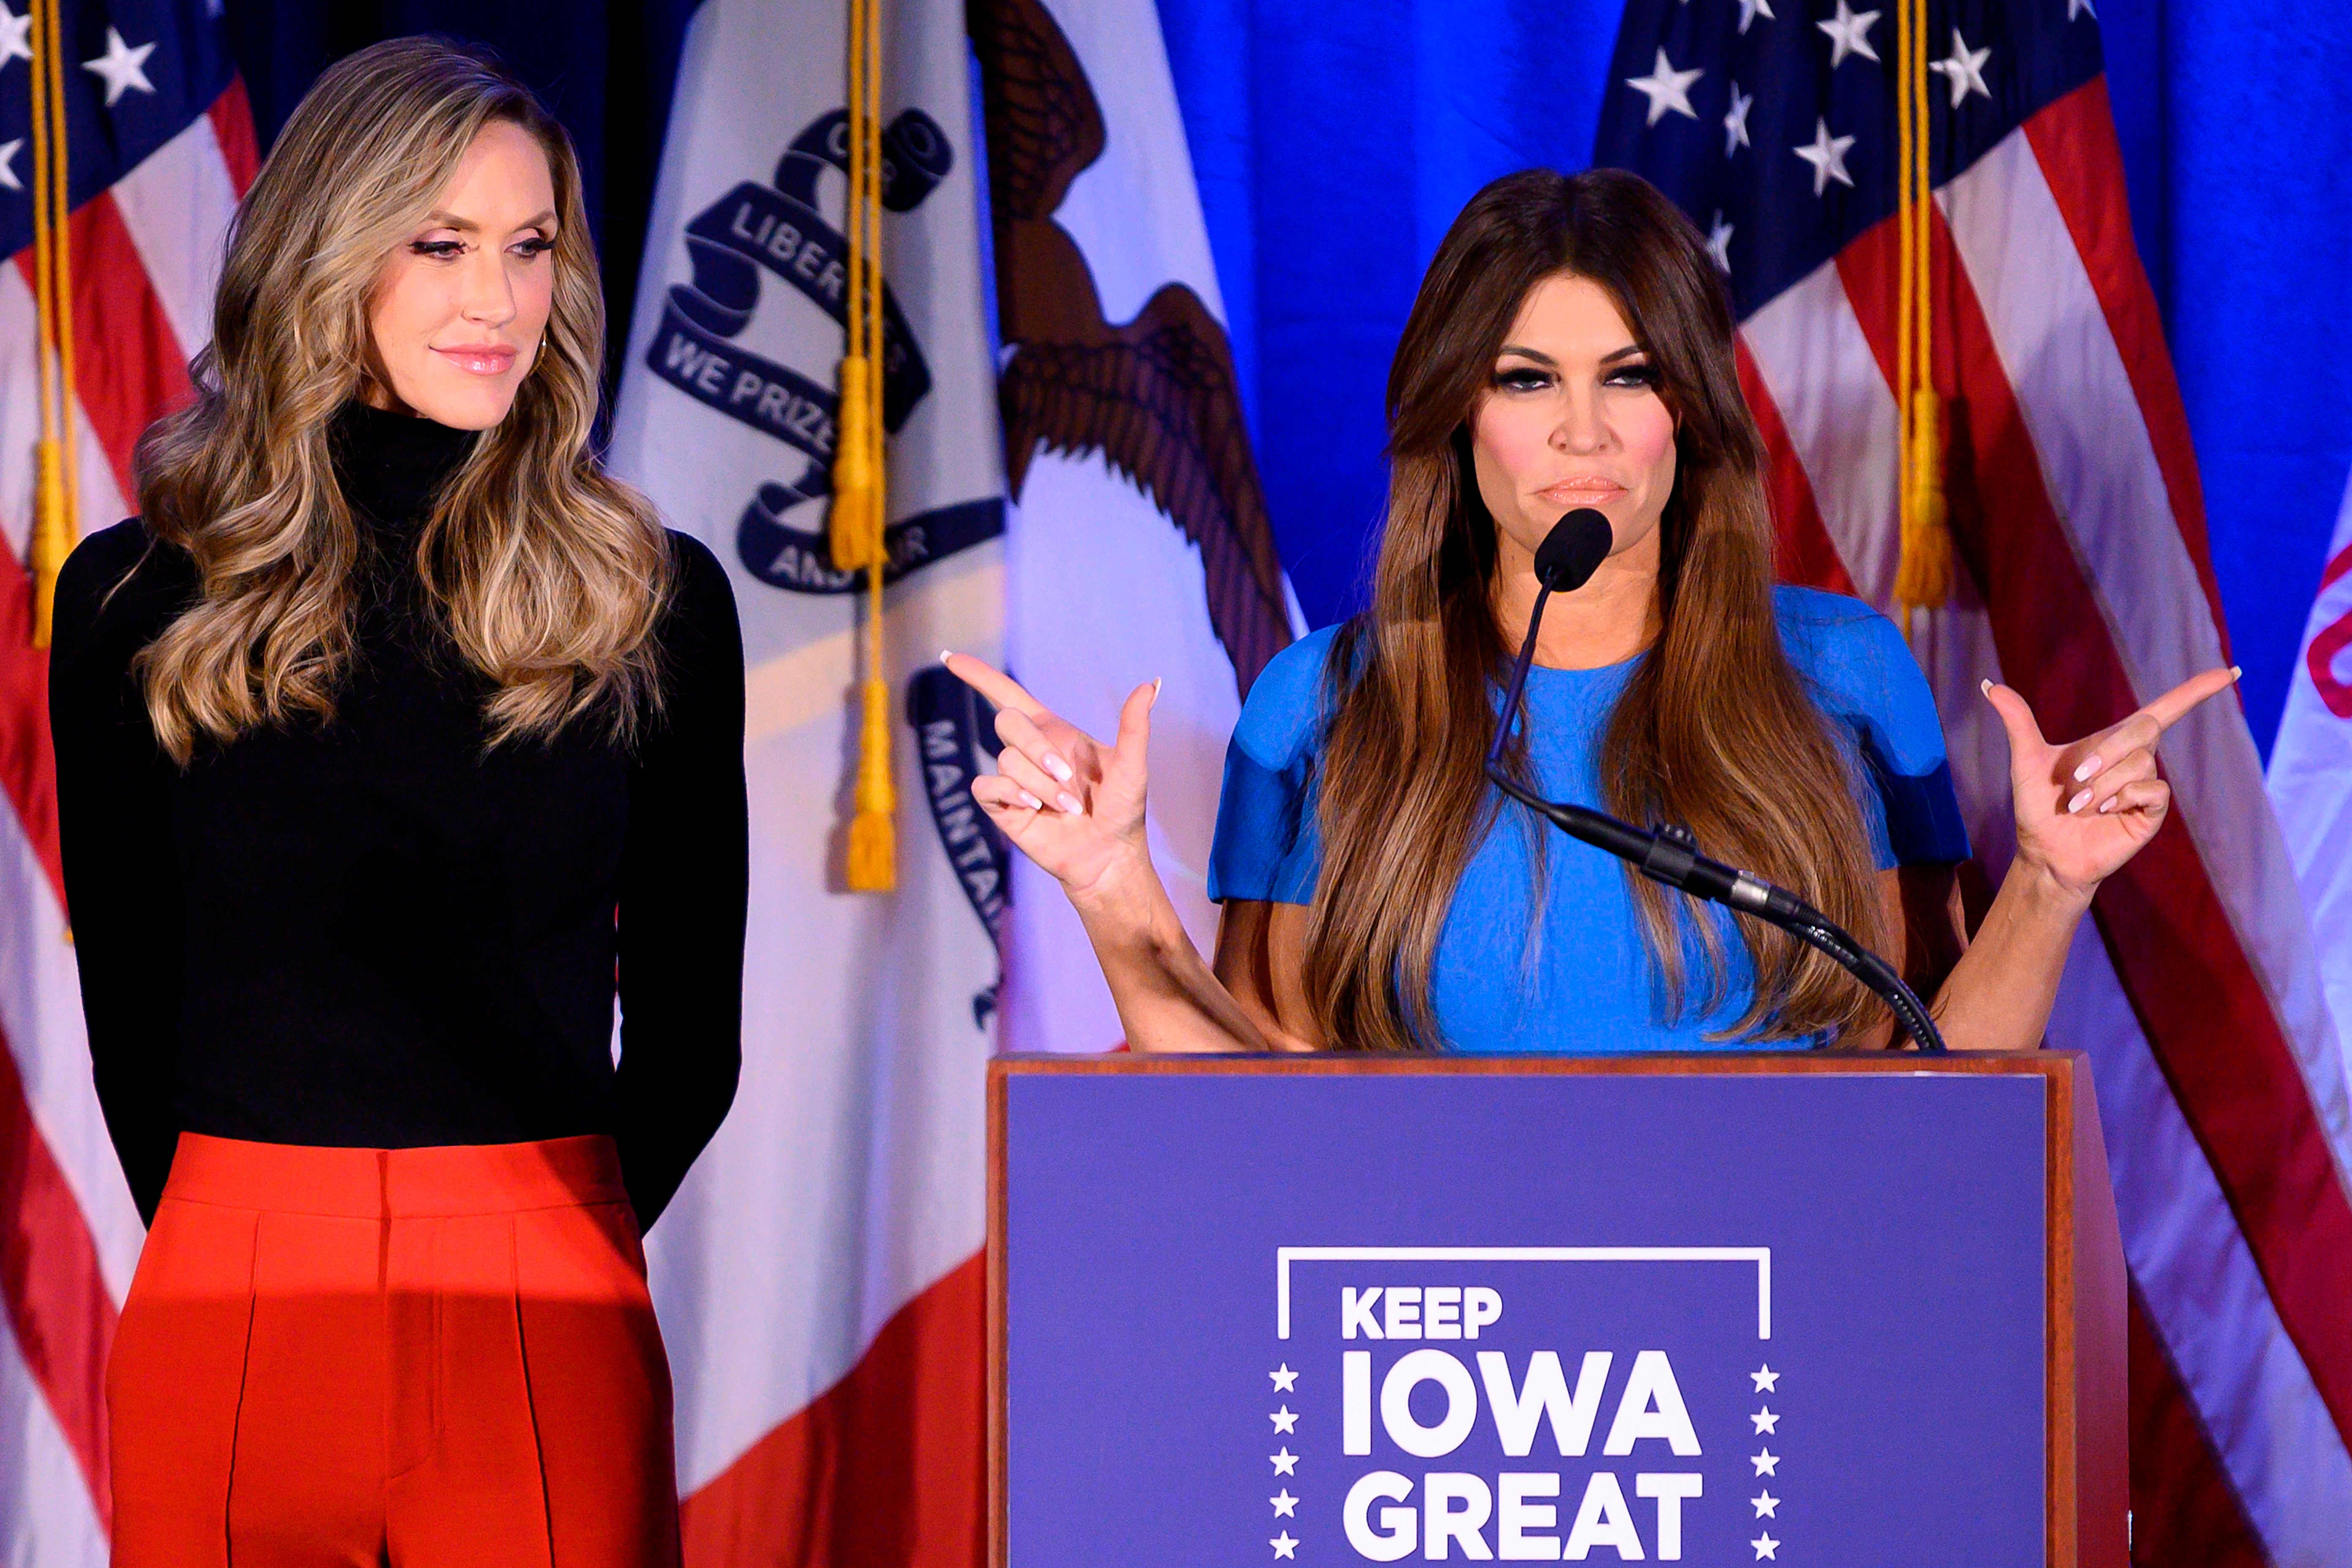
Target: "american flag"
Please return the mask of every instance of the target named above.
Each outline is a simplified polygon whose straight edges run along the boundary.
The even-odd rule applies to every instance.
[[[15,263],[0,271],[0,1563],[96,1565],[107,1560],[110,1512],[102,1383],[106,1354],[144,1234],[96,1104],[63,904],[46,692],[47,652],[34,647],[29,551],[40,415],[37,389],[31,69],[57,37],[63,93],[75,379],[69,408],[79,473],[73,510],[82,531],[110,525],[134,511],[129,461],[142,428],[188,394],[188,359],[207,342],[226,225],[258,165],[252,119],[214,5],[198,0],[0,0],[0,244]],[[59,23],[53,36],[33,15],[45,2]]]
[[[2217,700],[2173,730],[2162,751],[2175,807],[2158,838],[2103,889],[2073,952],[2049,1043],[2091,1053],[2133,1285],[2130,1357],[2135,1562],[2156,1564],[2352,1565],[2352,1210],[2347,1091],[2296,888],[2241,708]],[[2197,671],[2230,661],[2193,452],[2156,303],[2134,246],[2093,0],[1928,0],[1932,384],[1944,400],[1949,515],[1958,563],[1951,603],[1917,619],[1913,642],[1937,690],[1981,872],[1995,880],[2011,855],[2005,744],[1976,688],[1988,676],[2022,690],[2053,736],[2089,733]],[[1896,0],[1629,0],[1615,52],[1595,161],[1638,170],[1669,192],[1707,237],[1737,305],[1742,380],[1769,442],[1784,575],[1862,596],[1892,613],[1898,560]]]

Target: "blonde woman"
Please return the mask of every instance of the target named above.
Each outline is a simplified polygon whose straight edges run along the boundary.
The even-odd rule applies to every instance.
[[[141,516],[86,540],[59,579],[51,686],[65,867],[98,1092],[133,1194],[152,1226],[121,1316],[109,1374],[116,1563],[656,1565],[678,1556],[668,1373],[645,1284],[640,1243],[730,1103],[737,1076],[746,863],[740,638],[723,569],[598,468],[588,446],[604,340],[598,279],[569,139],[526,90],[493,66],[443,43],[412,38],[370,47],[334,67],[298,108],[236,220],[192,406],[150,429],[136,459]]]

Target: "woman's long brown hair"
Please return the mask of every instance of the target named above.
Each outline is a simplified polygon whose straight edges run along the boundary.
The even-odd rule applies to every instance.
[[[1781,648],[1771,595],[1772,532],[1762,479],[1763,445],[1737,384],[1730,309],[1702,240],[1683,215],[1647,182],[1622,171],[1528,171],[1496,180],[1472,199],[1447,233],[1423,279],[1393,361],[1387,398],[1391,487],[1370,610],[1345,626],[1332,647],[1318,812],[1324,856],[1306,941],[1304,986],[1325,1037],[1340,1048],[1394,1052],[1438,1046],[1429,979],[1439,938],[1465,866],[1496,820],[1499,797],[1484,778],[1484,757],[1511,652],[1495,610],[1496,525],[1479,497],[1470,461],[1468,421],[1489,387],[1500,346],[1536,283],[1563,273],[1593,280],[1612,296],[1657,373],[1676,426],[1677,481],[1662,515],[1655,643],[1635,668],[1604,734],[1600,769],[1606,808],[1633,822],[1687,825],[1706,852],[1789,888],[1874,947],[1885,925],[1850,759]],[[1752,1003],[1724,1036],[1783,1038],[1850,1029],[1878,1017],[1877,1004],[1826,959],[1773,930],[1743,921],[1736,929],[1756,974]],[[1659,977],[1661,1018],[1712,1014],[1726,997],[1727,957],[1718,920],[1696,918],[1686,900],[1625,869]],[[1526,775],[1523,740],[1509,763]],[[1539,876],[1529,928],[1542,912]]]
[[[331,715],[338,683],[355,656],[353,626],[363,537],[333,475],[329,423],[363,381],[369,297],[386,257],[413,232],[483,126],[510,121],[532,135],[547,154],[556,198],[552,302],[542,343],[505,419],[479,436],[421,532],[415,564],[459,653],[494,683],[486,713],[492,741],[551,733],[587,713],[624,740],[659,701],[654,628],[670,590],[672,565],[657,513],[645,498],[603,471],[589,446],[604,343],[603,300],[575,156],[567,134],[524,88],[494,65],[443,40],[412,37],[363,48],[329,69],[298,106],[236,216],[215,298],[213,341],[191,363],[195,402],[148,427],[134,453],[133,472],[148,531],[194,558],[203,593],[140,657],[145,700],[160,745],[184,764],[201,739],[224,743],[255,726]]]

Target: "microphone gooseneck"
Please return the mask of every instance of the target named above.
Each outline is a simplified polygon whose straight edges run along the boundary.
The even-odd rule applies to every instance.
[[[1703,856],[1688,829],[1672,825],[1644,830],[1592,808],[1545,800],[1510,776],[1501,759],[1521,704],[1544,609],[1552,592],[1572,592],[1587,581],[1612,547],[1612,532],[1605,517],[1594,509],[1578,509],[1557,522],[1535,555],[1538,591],[1487,755],[1485,772],[1507,795],[1542,816],[1573,837],[1619,857],[1655,881],[1770,923],[1829,956],[1880,997],[1923,1052],[1941,1054],[1948,1049],[1927,1008],[1890,964],[1797,896],[1754,876]]]

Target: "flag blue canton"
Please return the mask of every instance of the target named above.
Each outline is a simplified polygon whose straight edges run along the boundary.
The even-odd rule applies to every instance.
[[[1659,185],[1709,237],[1743,319],[1895,212],[1896,197],[1895,0],[1872,0],[1875,10],[1833,0],[1628,0],[1595,145],[1595,163],[1634,170]],[[2104,64],[2092,0],[1933,0],[1926,8],[1931,183],[1940,188],[2042,108],[2100,74]]]
[[[58,0],[66,49],[62,78],[68,142],[68,198],[75,208],[109,188],[205,111],[229,85],[235,71],[216,5],[205,0]],[[15,256],[34,238],[30,78],[30,0],[0,0],[0,254]]]

